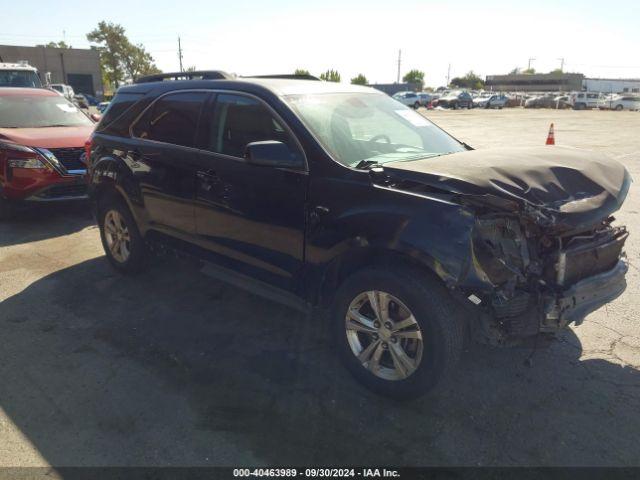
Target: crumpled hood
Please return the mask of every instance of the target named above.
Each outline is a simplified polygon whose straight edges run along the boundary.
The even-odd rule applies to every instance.
[[[392,177],[421,183],[441,190],[466,195],[492,195],[520,202],[524,211],[539,213],[538,218],[542,223],[573,228],[591,225],[606,217],[619,208],[626,197],[631,180],[630,175],[622,164],[600,153],[572,148],[562,147],[542,146],[538,147],[517,147],[466,151],[429,159],[384,164],[384,171]]]

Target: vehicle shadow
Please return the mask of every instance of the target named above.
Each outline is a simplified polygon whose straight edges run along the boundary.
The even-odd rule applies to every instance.
[[[475,346],[468,351],[454,377],[430,396],[402,404],[373,394],[358,386],[335,360],[322,322],[204,276],[195,265],[169,260],[136,277],[122,277],[112,271],[104,258],[96,258],[46,276],[0,304],[1,345],[0,352],[0,407],[15,426],[15,433],[7,428],[6,439],[25,435],[41,458],[52,465],[355,465],[633,465],[640,457],[637,439],[640,377],[637,370],[602,358],[584,358],[579,339],[571,330],[551,346],[535,353],[531,369],[523,365],[530,349],[498,349]],[[24,458],[1,459],[16,464],[29,456],[23,451]]]
[[[38,241],[65,235],[75,232],[95,223],[87,202],[78,202],[80,203],[53,205],[43,205],[22,210],[14,215],[12,219],[0,221],[0,248],[8,246]]]

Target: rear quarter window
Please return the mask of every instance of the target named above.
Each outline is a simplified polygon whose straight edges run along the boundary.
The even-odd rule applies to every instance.
[[[109,134],[113,134],[121,136],[128,136],[129,125],[119,125],[118,119],[143,97],[144,93],[125,92],[121,93],[118,93],[115,98],[111,101],[108,107],[103,114],[98,130]]]
[[[135,124],[132,129],[133,137],[187,147],[193,147],[195,143],[195,137],[201,110],[210,93],[206,92],[191,92],[187,91],[170,93],[162,97],[153,104]]]

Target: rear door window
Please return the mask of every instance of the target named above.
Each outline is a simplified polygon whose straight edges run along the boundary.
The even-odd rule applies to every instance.
[[[150,107],[133,127],[132,132],[135,137],[142,139],[150,140],[187,147],[194,147],[198,122],[203,105],[209,94],[205,92],[177,92],[163,96]]]

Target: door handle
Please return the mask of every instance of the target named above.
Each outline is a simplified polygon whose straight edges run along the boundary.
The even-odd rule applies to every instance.
[[[205,171],[197,171],[197,176],[202,179],[204,180],[214,178],[218,178],[217,174],[214,170],[210,169],[209,169]]]
[[[310,217],[310,221],[313,226],[315,226],[320,222],[321,218],[322,217],[326,215],[330,212],[330,209],[326,207],[322,206],[316,206],[311,209],[311,211],[309,217]]]
[[[219,178],[214,170],[210,169],[205,171],[197,171],[197,177],[200,182],[200,188],[206,192],[210,192],[213,188],[215,182],[219,181]]]

